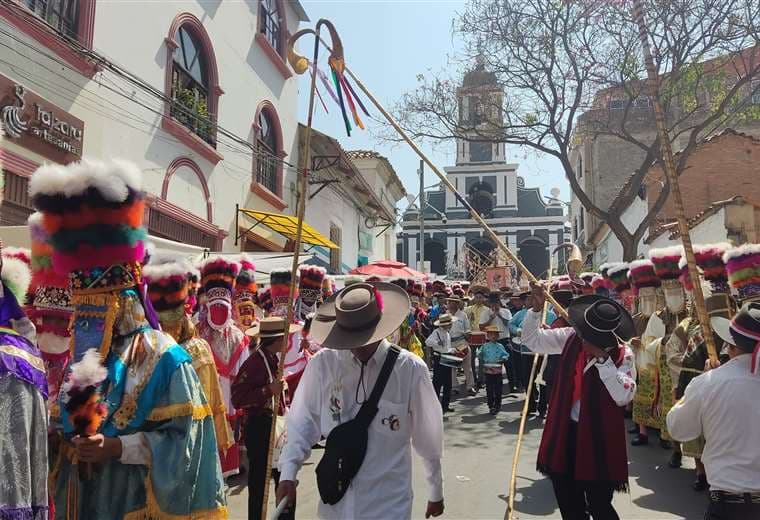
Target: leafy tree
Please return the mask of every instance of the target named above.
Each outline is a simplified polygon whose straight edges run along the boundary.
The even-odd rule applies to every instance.
[[[458,58],[464,63],[476,61],[495,75],[506,96],[484,96],[485,112],[496,116],[487,121],[460,122],[458,106],[459,78],[447,72],[419,75],[417,88],[405,94],[394,109],[398,120],[412,136],[439,142],[446,139],[493,140],[525,147],[557,158],[574,193],[586,210],[608,225],[623,246],[625,259],[634,259],[638,244],[666,201],[670,190],[666,180],[644,220],[633,230],[627,229],[620,217],[639,192],[646,173],[660,158],[660,142],[655,132],[639,132],[648,117],[653,131],[653,110],[640,110],[648,103],[643,58],[630,0],[470,0],[453,27],[465,42],[465,49]],[[657,71],[661,81],[660,98],[668,120],[670,142],[687,143],[678,156],[677,173],[682,173],[689,157],[700,142],[726,127],[760,119],[760,106],[751,103],[752,95],[760,95],[760,3],[756,0],[642,0]],[[595,205],[579,181],[569,156],[583,133],[593,136],[615,136],[639,150],[640,162],[626,166],[633,175],[611,208]],[[609,101],[614,99],[620,110],[609,110]]]

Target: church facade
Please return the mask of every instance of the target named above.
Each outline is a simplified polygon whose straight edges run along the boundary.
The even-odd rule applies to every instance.
[[[533,274],[540,277],[548,270],[550,252],[559,244],[569,239],[563,205],[557,198],[559,190],[553,189],[551,197],[544,197],[538,188],[526,186],[524,178],[518,175],[518,164],[508,163],[506,145],[494,139],[483,140],[484,131],[476,131],[480,127],[487,127],[489,118],[499,117],[503,90],[498,86],[495,76],[479,65],[467,74],[459,91],[460,121],[464,129],[462,137],[457,139],[456,165],[444,168],[448,179],[496,233],[521,260]],[[429,262],[429,272],[460,278],[467,277],[465,255],[490,255],[496,246],[453,194],[442,187],[439,191],[426,191],[424,205],[424,260]],[[420,266],[420,245],[419,204],[406,212],[402,220],[402,233],[398,234],[397,259],[413,267]]]

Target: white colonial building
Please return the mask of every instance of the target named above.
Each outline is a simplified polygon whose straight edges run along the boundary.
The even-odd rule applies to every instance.
[[[538,188],[526,187],[524,179],[518,175],[518,164],[508,163],[506,145],[494,139],[487,140],[482,137],[494,120],[500,117],[503,93],[494,74],[486,71],[481,64],[465,75],[462,86],[459,90],[461,128],[476,129],[463,131],[464,137],[457,139],[456,165],[445,169],[448,179],[497,234],[535,275],[540,276],[548,269],[549,253],[566,239],[566,217],[556,191],[545,201]],[[465,243],[480,253],[488,255],[496,247],[451,191],[442,190],[425,192],[424,210],[425,258],[432,273],[443,275],[468,276],[462,269]],[[411,266],[419,266],[420,235],[419,211],[416,205],[405,214],[402,224],[403,232],[399,235],[397,259]]]
[[[130,159],[143,170],[149,201],[145,224],[152,235],[215,250],[284,250],[285,239],[261,226],[242,234],[249,224],[236,220],[236,206],[276,212],[293,212],[294,167],[298,162],[297,79],[286,61],[286,40],[307,17],[298,0],[119,2],[99,0],[21,0],[0,2],[0,102],[7,135],[1,147],[4,183],[0,220],[6,225],[22,224],[32,210],[27,194],[28,177],[42,162],[72,162],[83,156]],[[8,131],[8,121],[22,123]]]

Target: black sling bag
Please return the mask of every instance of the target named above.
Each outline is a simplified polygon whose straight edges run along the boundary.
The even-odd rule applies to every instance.
[[[368,440],[368,428],[378,411],[377,407],[395,363],[400,353],[400,348],[394,345],[389,349],[379,375],[368,400],[364,402],[355,418],[337,426],[331,431],[327,438],[325,452],[316,469],[317,484],[322,501],[329,505],[335,505],[343,498],[352,480],[358,472],[366,455]]]

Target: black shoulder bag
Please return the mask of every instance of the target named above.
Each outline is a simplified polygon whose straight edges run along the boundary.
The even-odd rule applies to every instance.
[[[377,407],[395,363],[400,353],[400,348],[394,345],[389,349],[379,375],[368,400],[364,402],[355,418],[337,426],[331,431],[327,438],[325,452],[316,469],[317,484],[322,501],[329,505],[335,505],[343,498],[352,480],[358,472],[364,460],[368,443],[368,428],[378,411]]]

